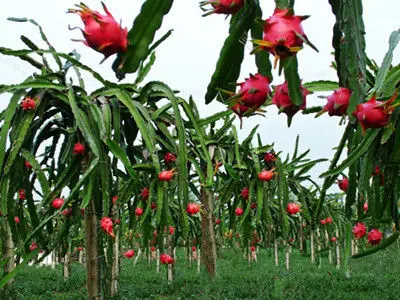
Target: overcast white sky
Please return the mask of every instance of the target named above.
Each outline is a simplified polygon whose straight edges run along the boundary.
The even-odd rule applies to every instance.
[[[172,10],[165,20],[158,36],[173,28],[175,33],[157,50],[157,61],[147,79],[163,81],[175,89],[179,89],[184,97],[193,96],[200,108],[201,113],[206,116],[226,108],[215,101],[208,106],[204,105],[204,95],[215,66],[222,45],[227,34],[229,23],[222,15],[215,15],[204,18],[196,0],[175,0]],[[103,74],[108,80],[115,80],[111,67],[113,57],[99,66],[102,55],[79,43],[72,42],[71,38],[81,38],[80,31],[69,31],[67,26],[82,26],[78,15],[66,14],[67,9],[80,1],[65,0],[61,1],[47,0],[28,1],[24,0],[15,0],[7,3],[0,11],[0,46],[18,49],[25,47],[18,37],[23,34],[38,42],[40,38],[35,27],[29,24],[16,23],[7,21],[7,17],[24,17],[33,18],[41,24],[53,45],[58,51],[68,52],[75,48],[82,56],[81,61]],[[303,150],[311,148],[311,158],[331,158],[333,154],[332,148],[337,145],[344,129],[338,125],[339,119],[325,115],[315,120],[313,116],[295,115],[291,128],[287,128],[285,114],[277,115],[277,108],[270,106],[265,118],[259,116],[245,119],[243,129],[238,132],[243,139],[256,124],[260,124],[259,132],[266,143],[275,142],[276,151],[291,152],[296,135],[300,133],[300,143]],[[319,48],[320,54],[306,46],[298,55],[300,75],[304,82],[321,79],[336,80],[336,72],[330,68],[332,57],[331,37],[334,18],[327,0],[296,0],[295,10],[297,15],[312,15],[302,24],[308,37]],[[367,54],[380,65],[388,47],[388,39],[391,32],[400,26],[399,18],[400,4],[399,0],[388,0],[382,1],[364,0],[364,15],[366,31]],[[0,84],[18,83],[28,76],[32,70],[24,63],[16,59],[0,56]],[[104,2],[117,20],[122,19],[123,26],[129,28],[139,11],[143,1],[123,1],[109,0]],[[253,56],[247,55],[242,70],[241,80],[251,72],[256,73]],[[272,14],[274,7],[274,0],[260,0],[266,18]],[[308,106],[325,104],[325,100],[312,95],[307,98]],[[88,0],[84,2],[91,8],[101,10],[100,0]],[[0,110],[8,104],[8,96],[0,96]],[[398,64],[400,59],[400,48],[397,48],[394,57],[394,64]],[[91,89],[96,88],[97,81],[87,79],[87,86]],[[279,79],[276,74],[272,85],[282,84],[283,79]],[[327,165],[323,165],[315,171],[315,175],[321,173]],[[125,81],[134,80],[135,76],[130,75]]]

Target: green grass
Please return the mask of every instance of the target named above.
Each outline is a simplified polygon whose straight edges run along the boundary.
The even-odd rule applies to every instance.
[[[190,270],[183,258],[183,253],[179,251],[174,283],[170,284],[166,281],[165,267],[162,266],[162,273],[155,273],[155,262],[150,267],[144,259],[134,266],[133,261],[124,259],[122,272],[120,278],[120,295],[114,299],[272,299],[400,299],[397,289],[400,285],[400,251],[396,246],[370,256],[351,261],[351,278],[345,279],[342,270],[338,270],[327,263],[327,259],[323,258],[321,268],[310,264],[308,259],[293,250],[291,271],[285,270],[283,253],[281,253],[281,264],[278,268],[273,265],[273,258],[270,250],[261,250],[258,255],[258,263],[253,264],[252,268],[248,268],[247,261],[243,259],[241,253],[236,253],[232,250],[225,250],[222,257],[218,260],[218,276],[215,281],[211,282],[203,272],[199,276],[194,265]],[[73,264],[70,278],[64,282],[62,275],[62,267],[58,266],[56,270],[46,267],[28,267],[17,276],[15,284],[9,297],[11,299],[86,299],[85,280],[85,270],[78,264]]]

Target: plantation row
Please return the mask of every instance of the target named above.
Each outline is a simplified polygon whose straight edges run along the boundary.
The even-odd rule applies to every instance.
[[[78,53],[59,53],[48,41],[41,27],[31,19],[11,19],[18,22],[29,22],[38,27],[47,48],[42,49],[27,37],[20,36],[27,49],[14,50],[2,47],[0,54],[19,58],[38,70],[21,83],[0,86],[0,93],[12,94],[8,106],[0,115],[0,165],[2,172],[0,183],[2,246],[4,272],[0,285],[6,294],[16,274],[30,262],[38,264],[50,256],[54,267],[57,256],[64,265],[64,277],[68,278],[71,259],[74,255],[85,263],[88,299],[100,299],[118,295],[122,258],[138,260],[141,256],[157,261],[157,271],[164,267],[169,282],[173,281],[177,247],[184,247],[189,263],[201,261],[211,279],[218,275],[217,257],[222,248],[240,249],[250,266],[261,248],[273,248],[277,266],[279,249],[284,248],[286,269],[290,269],[290,257],[293,247],[310,258],[310,262],[321,264],[321,257],[327,253],[329,261],[350,276],[349,260],[371,254],[397,241],[400,227],[398,203],[400,148],[400,135],[396,134],[399,113],[398,84],[400,80],[399,66],[391,67],[393,51],[400,39],[400,31],[392,32],[387,53],[381,68],[366,56],[361,1],[330,1],[337,20],[334,30],[333,42],[338,82],[320,80],[301,84],[296,55],[305,43],[315,49],[300,26],[307,17],[295,16],[293,9],[294,1],[277,0],[275,13],[265,21],[261,20],[262,11],[258,0],[207,1],[200,4],[206,13],[231,15],[229,35],[226,39],[205,97],[206,103],[217,100],[227,105],[227,109],[205,118],[201,116],[194,99],[184,99],[164,83],[155,81],[142,84],[155,61],[154,49],[169,36],[170,32],[154,43],[154,36],[172,5],[172,0],[146,0],[130,32],[120,26],[103,3],[105,14],[90,9],[82,3],[68,12],[80,15],[84,25],[83,34],[86,45],[108,57],[117,54],[113,67],[118,79],[135,72],[137,78],[127,83],[112,83],[82,62]],[[240,139],[233,121],[261,113],[271,103],[288,115],[288,126],[297,112],[320,115],[325,112],[346,124],[346,129],[320,185],[312,175],[313,166],[327,159],[310,160],[307,151],[300,154],[298,137],[290,156],[275,151],[274,144],[262,140],[255,127],[245,139]],[[232,82],[238,82],[247,36],[250,31],[257,71],[240,83],[237,92]],[[324,107],[306,107],[306,98],[311,92],[331,92]],[[81,72],[98,80],[99,88],[92,92],[87,91]],[[275,72],[285,74],[285,82],[275,86],[273,92],[270,86]],[[337,185],[341,193],[332,193],[331,187]],[[276,58],[272,67],[269,54]]]

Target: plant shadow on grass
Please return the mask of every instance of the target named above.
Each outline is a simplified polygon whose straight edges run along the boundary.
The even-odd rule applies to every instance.
[[[123,268],[120,275],[119,288],[119,294],[113,299],[364,299],[399,299],[396,287],[400,285],[399,257],[400,251],[395,245],[387,249],[363,258],[351,260],[352,277],[346,280],[342,270],[337,270],[334,265],[329,265],[326,257],[322,257],[322,266],[311,265],[308,258],[294,250],[291,257],[291,268],[288,272],[283,265],[284,253],[280,253],[280,266],[274,267],[273,262],[272,250],[260,250],[258,256],[258,262],[248,269],[247,260],[243,258],[242,253],[229,249],[223,250],[223,256],[218,259],[218,277],[214,280],[210,280],[204,270],[197,274],[197,267],[195,262],[190,269],[184,258],[183,250],[179,249],[174,282],[169,284],[166,279],[166,267],[161,265],[161,273],[156,273],[155,261],[149,266],[146,260],[142,260],[135,266],[132,260],[123,259]],[[14,286],[9,292],[6,299],[40,300],[49,299],[86,299],[85,276],[85,270],[79,263],[73,263],[70,278],[65,281],[62,276],[62,265],[55,268],[30,266],[17,275]]]

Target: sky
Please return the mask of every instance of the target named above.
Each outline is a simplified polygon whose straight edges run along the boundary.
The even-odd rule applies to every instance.
[[[225,106],[215,101],[208,105],[204,105],[204,96],[229,28],[229,21],[222,15],[213,15],[204,18],[196,0],[175,0],[172,10],[166,17],[162,26],[157,35],[159,37],[170,29],[174,29],[172,36],[158,48],[156,62],[145,81],[158,80],[164,82],[174,89],[180,90],[183,97],[187,98],[192,95],[204,117],[225,109]],[[39,22],[56,50],[68,53],[75,48],[81,55],[81,61],[102,74],[108,80],[117,81],[111,68],[114,56],[99,66],[102,55],[83,45],[70,40],[82,38],[79,30],[71,31],[67,27],[82,26],[79,16],[65,13],[68,8],[73,8],[78,1],[65,0],[61,1],[47,0],[28,1],[24,0],[15,0],[10,2],[0,10],[0,46],[16,49],[25,48],[18,36],[25,35],[40,45],[40,37],[36,28],[28,23],[16,23],[7,21],[7,17],[25,17],[34,19]],[[287,127],[286,115],[279,114],[275,107],[269,106],[265,117],[259,116],[244,119],[243,128],[238,130],[239,137],[244,140],[255,125],[259,125],[259,131],[264,143],[275,143],[275,150],[285,153],[292,153],[296,136],[300,135],[300,150],[311,149],[309,158],[331,158],[343,132],[344,126],[339,126],[339,118],[331,118],[326,114],[316,119],[311,115],[295,115],[291,128]],[[311,15],[303,24],[304,31],[312,42],[319,49],[319,53],[306,46],[298,55],[300,77],[305,82],[316,80],[337,80],[336,72],[330,66],[333,59],[331,42],[334,19],[328,0],[297,0],[295,6],[296,15]],[[389,34],[400,27],[398,15],[400,8],[400,0],[375,1],[371,0],[364,0],[364,19],[366,30],[367,55],[380,65],[387,50]],[[0,84],[10,84],[20,82],[34,70],[25,63],[13,58],[0,56]],[[122,20],[122,26],[130,28],[144,1],[127,1],[105,0],[106,5],[117,20]],[[239,81],[241,81],[251,73],[255,73],[254,57],[250,53],[251,46],[249,42]],[[307,96],[307,107],[325,104],[326,100],[316,96],[329,96],[329,92]],[[265,20],[273,13],[275,3],[271,0],[260,0]],[[84,3],[95,10],[101,10],[100,0],[88,0]],[[84,74],[88,89],[93,90],[99,86],[97,82]],[[9,100],[9,95],[0,95],[0,110],[5,108]],[[314,177],[326,170],[327,164],[322,164],[313,171]],[[400,64],[400,51],[398,47],[394,53],[393,65]],[[283,78],[279,78],[275,70],[272,85],[283,84]],[[128,75],[124,82],[134,81],[136,75]],[[234,124],[239,126],[239,120]]]

